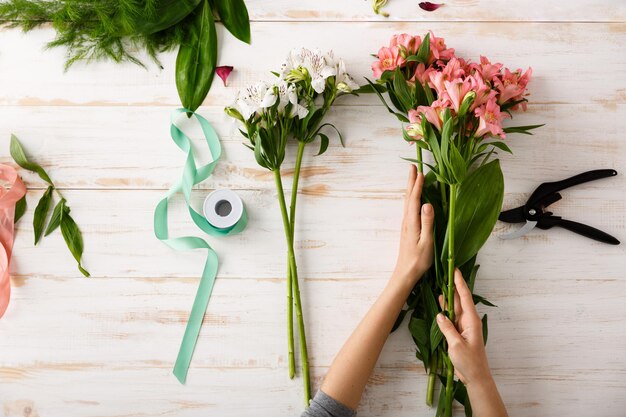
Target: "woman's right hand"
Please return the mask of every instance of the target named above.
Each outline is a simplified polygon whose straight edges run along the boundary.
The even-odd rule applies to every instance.
[[[475,307],[471,293],[459,269],[457,267],[454,278],[455,286],[455,295],[454,308],[456,320],[456,328],[452,323],[442,312],[437,315],[437,322],[448,343],[448,352],[458,378],[467,386],[476,383],[487,382],[492,379],[484,345],[482,323]],[[441,295],[438,300],[444,309],[444,301]]]

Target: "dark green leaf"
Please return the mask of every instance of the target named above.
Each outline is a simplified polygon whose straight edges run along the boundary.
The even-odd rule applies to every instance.
[[[232,35],[244,42],[249,44],[251,40],[250,29],[250,25],[248,13],[244,0],[212,0],[215,6],[222,22]]]
[[[217,59],[217,36],[211,8],[208,0],[203,0],[193,13],[193,19],[187,30],[184,43],[180,46],[176,62],[176,84],[179,96],[184,107],[191,111],[195,111],[203,102],[211,86],[214,77]]]
[[[488,323],[487,314],[485,314],[482,319],[481,322],[482,322],[482,326],[483,340],[485,345],[486,345],[488,337]]]
[[[11,136],[10,149],[10,153],[15,162],[21,167],[27,170],[37,173],[41,179],[48,183],[49,185],[53,185],[51,180],[43,168],[39,165],[28,160],[21,144],[16,136],[12,134]]]
[[[538,128],[543,126],[546,124],[541,124],[537,125],[517,126],[511,127],[507,127],[502,130],[506,133],[519,133],[531,135],[533,134],[528,131]]]
[[[201,0],[158,0],[152,17],[144,16],[136,20],[132,33],[123,34],[127,36],[137,35],[135,33],[152,34],[169,28],[180,22],[196,8]]]
[[[375,92],[376,91],[382,93],[387,92],[386,88],[382,85],[378,84],[368,84],[361,86],[356,90],[352,92],[358,95],[359,94],[370,94]]]
[[[430,56],[430,35],[428,32],[424,38],[418,50],[417,55],[417,60],[420,62],[425,63],[423,64],[428,65],[428,60]]]
[[[407,117],[401,114],[396,112],[392,109],[391,109],[382,95],[378,90],[376,87],[376,84],[372,83],[369,79],[365,78],[368,83],[384,105],[390,113],[394,114],[399,120],[403,122],[408,123],[409,121]]]
[[[44,193],[34,211],[33,224],[35,245],[37,244],[41,237],[43,233],[46,219],[48,214],[49,209],[52,198],[52,193],[54,188],[50,185]]]
[[[496,222],[501,209],[504,191],[504,182],[498,159],[480,167],[468,175],[458,187],[456,203],[455,226],[455,265],[462,265],[474,256],[487,240]],[[443,259],[447,259],[447,243],[444,247]]]
[[[90,276],[89,272],[84,269],[81,264],[81,259],[83,251],[83,241],[81,232],[71,216],[67,207],[66,207],[60,221],[60,226],[62,234],[68,248],[77,262],[78,264],[78,268],[83,275],[87,277]]]
[[[511,154],[512,154],[512,152],[510,148],[503,142],[499,141],[495,141],[493,142],[489,142],[488,145],[491,145],[502,150]]]
[[[443,339],[443,335],[436,320],[434,319],[433,318],[432,323],[430,330],[430,344],[431,352],[434,352]]]
[[[399,110],[406,113],[415,106],[414,105],[413,96],[408,88],[407,83],[399,67],[396,68],[393,80],[393,90],[395,94],[399,101],[400,106]]]
[[[26,196],[23,196],[21,199],[16,202],[15,209],[14,220],[14,224],[17,223],[24,214],[26,210],[27,204],[26,200]]]
[[[409,325],[409,330],[413,338],[421,345],[427,345],[429,341],[429,333],[428,326],[425,320],[423,319],[411,317]]]
[[[327,150],[329,143],[329,138],[325,134],[319,133],[318,135],[320,138],[320,149],[317,155],[321,155]]]
[[[475,294],[473,294],[473,300],[474,304],[482,303],[483,304],[490,307],[498,307],[483,297],[479,295]]]
[[[47,236],[53,232],[60,224],[62,216],[65,210],[65,205],[66,199],[61,199],[56,205],[54,209],[51,217],[47,227],[43,236]]]

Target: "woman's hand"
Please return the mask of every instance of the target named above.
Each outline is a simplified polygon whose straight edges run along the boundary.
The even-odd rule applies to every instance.
[[[475,307],[471,293],[460,271],[456,268],[454,277],[455,285],[455,295],[454,308],[456,320],[456,326],[445,316],[441,312],[437,316],[437,322],[448,343],[448,353],[455,368],[456,375],[466,386],[474,415],[484,417],[508,417],[507,412],[489,368],[483,339],[482,324]],[[444,309],[444,301],[441,295],[439,301]]]
[[[421,194],[424,181],[424,175],[417,172],[416,167],[411,164],[404,204],[404,212],[401,232],[399,253],[395,269],[390,281],[401,284],[410,290],[416,284],[432,263],[433,255],[433,230],[434,216],[433,207],[429,204],[421,205]]]
[[[448,343],[448,352],[458,378],[466,385],[488,381],[492,378],[487,359],[483,338],[482,323],[475,307],[471,293],[459,269],[457,267],[454,278],[455,286],[455,295],[454,308],[456,320],[456,328],[448,318],[441,313],[437,315],[437,322]],[[441,295],[438,300],[444,309],[444,301]]]

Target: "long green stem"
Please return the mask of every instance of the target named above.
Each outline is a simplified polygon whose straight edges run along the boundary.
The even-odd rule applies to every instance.
[[[454,324],[455,319],[454,306],[454,294],[455,290],[454,279],[455,262],[454,243],[455,227],[454,229],[456,197],[456,184],[450,184],[448,223],[448,266],[447,303],[447,307],[449,318]],[[446,389],[445,417],[452,417],[453,386],[454,380],[454,367],[450,361],[446,371]]]
[[[432,354],[429,369],[429,375],[428,380],[426,400],[426,404],[431,408],[433,404],[434,394],[434,390],[436,378],[438,364],[438,360],[437,351]]]
[[[289,269],[291,273],[291,277],[293,293],[295,300],[296,314],[298,321],[301,363],[302,369],[304,388],[305,404],[307,407],[311,398],[310,377],[308,358],[308,353],[302,309],[298,280],[295,254],[288,215],[281,178],[280,169],[275,169],[274,175],[283,222],[284,229],[288,250]]]
[[[289,362],[289,377],[293,379],[295,372],[294,341],[293,328],[293,283],[290,266],[288,261],[287,270],[287,294],[288,334]],[[295,232],[295,227],[296,205],[298,185],[302,159],[305,145],[305,142],[298,141],[298,149],[294,171],[291,198],[289,212],[290,232],[292,241],[293,241]]]
[[[417,167],[419,173],[423,172],[422,153],[422,148],[419,146],[415,145],[416,147],[416,151],[418,164]]]

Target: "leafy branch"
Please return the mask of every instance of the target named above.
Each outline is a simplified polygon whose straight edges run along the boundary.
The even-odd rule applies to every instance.
[[[82,235],[76,223],[70,214],[70,209],[65,199],[42,167],[36,163],[29,161],[20,142],[15,135],[11,135],[10,153],[15,162],[21,167],[38,175],[38,176],[49,185],[35,208],[33,220],[34,240],[36,246],[43,236],[47,236],[59,228],[68,248],[78,264],[78,268],[84,276],[89,277],[89,272],[82,267],[81,260],[84,247]],[[15,223],[23,215],[26,209],[26,202],[23,197],[16,205]],[[46,223],[53,198],[53,193],[57,194],[59,201],[55,206],[46,227]]]

